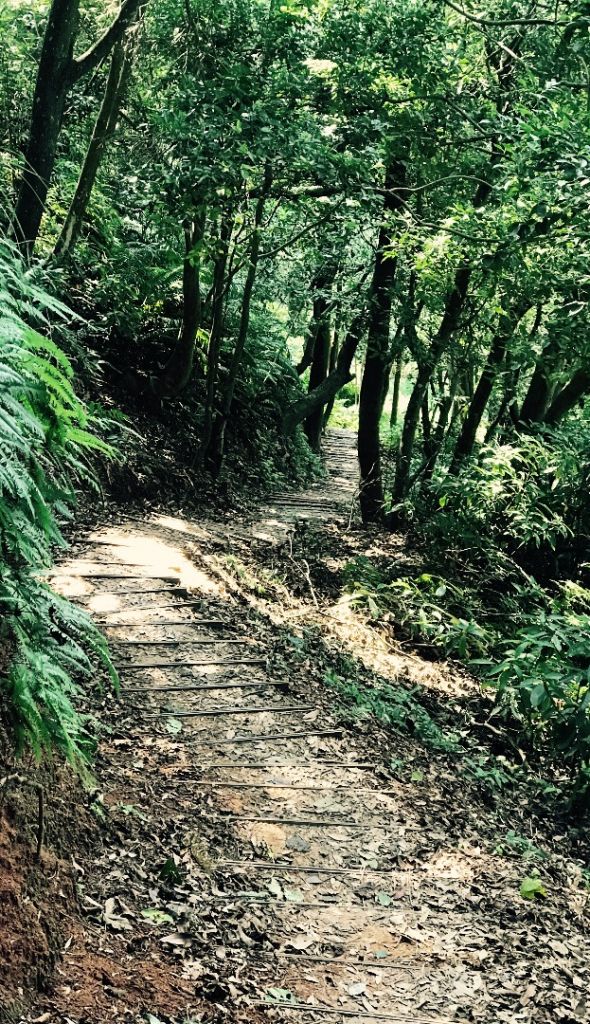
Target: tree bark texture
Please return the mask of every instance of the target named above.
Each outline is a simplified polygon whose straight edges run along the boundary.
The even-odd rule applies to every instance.
[[[478,430],[486,410],[500,366],[504,360],[509,343],[520,320],[528,308],[528,304],[524,302],[517,302],[510,307],[503,310],[487,356],[486,361],[471,400],[467,414],[458,437],[449,469],[450,474],[457,475],[463,462],[472,452],[476,439]]]
[[[467,264],[463,264],[456,271],[452,288],[447,294],[443,316],[426,358],[419,365],[416,380],[410,396],[403,424],[400,453],[393,494],[394,500],[400,502],[406,497],[409,484],[411,463],[422,404],[433,373],[447,345],[459,326],[461,316],[467,296],[472,270]]]
[[[28,141],[24,159],[24,165],[12,222],[12,234],[26,256],[30,259],[39,232],[56,157],[58,140],[67,97],[74,83],[97,66],[108,54],[121,37],[135,16],[138,9],[147,0],[126,0],[110,27],[88,51],[76,59],[73,54],[79,27],[79,0],[52,0],[43,40],[34,93]]]
[[[288,435],[293,432],[296,426],[305,420],[318,408],[322,409],[326,405],[335,397],[344,385],[354,378],[351,372],[351,366],[359,344],[366,327],[367,312],[363,307],[355,316],[348,330],[338,354],[335,367],[317,388],[295,401],[287,408],[283,421],[283,432]]]
[[[266,199],[272,183],[271,168],[267,166],[265,173],[262,192],[256,203],[248,264],[242,297],[238,334],[229,369],[226,385],[220,404],[220,408],[214,422],[206,460],[214,476],[218,476],[221,469],[224,453],[226,428],[229,419],[239,371],[246,346],[249,327],[252,296],[259,260],[262,221]]]
[[[212,298],[212,317],[207,355],[206,396],[201,444],[201,459],[205,459],[211,440],[215,409],[215,396],[218,379],[220,353],[223,334],[225,299],[225,276],[233,227],[233,217],[227,214],[222,217],[220,226],[217,252],[214,264]]]
[[[402,207],[402,200],[395,190],[396,186],[403,186],[406,177],[405,164],[395,159],[388,168],[385,184],[386,192],[383,221],[379,232],[378,245],[370,292],[366,358],[361,385],[359,405],[358,451],[361,480],[360,501],[363,523],[381,521],[384,513],[384,498],[381,468],[379,427],[388,384],[391,361],[389,337],[393,292],[398,260],[389,253],[392,243],[392,215]]]
[[[197,338],[202,319],[202,301],[200,285],[200,272],[201,258],[198,248],[204,237],[206,216],[204,208],[195,220],[186,222],[184,228],[185,255],[183,266],[183,299],[182,320],[177,342],[165,366],[157,385],[158,393],[163,397],[174,398],[181,394],[192,378]]]
[[[132,58],[131,48],[128,40],[120,39],[113,49],[108,77],[102,102],[86,153],[74,194],[63,225],[54,247],[53,256],[62,259],[73,249],[79,237],[100,164],[110,140],[115,132],[120,106],[131,70]]]

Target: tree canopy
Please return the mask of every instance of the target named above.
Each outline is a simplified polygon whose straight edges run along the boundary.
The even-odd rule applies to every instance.
[[[118,8],[77,0],[53,0],[49,5],[12,3],[0,7],[5,45],[0,66],[0,217],[11,260],[21,258],[24,276],[38,277],[81,318],[73,331],[54,327],[87,382],[98,361],[119,405],[189,423],[187,469],[215,480],[244,460],[262,466],[269,486],[289,452],[291,470],[307,473],[329,421],[357,430],[362,521],[411,530],[417,543],[435,542],[448,554],[465,544],[473,564],[481,564],[483,539],[545,586],[544,559],[555,578],[584,582],[589,508],[585,491],[588,473],[590,104],[588,3],[494,1],[483,11],[451,0],[220,0],[127,0]],[[501,571],[486,549],[487,578]]]

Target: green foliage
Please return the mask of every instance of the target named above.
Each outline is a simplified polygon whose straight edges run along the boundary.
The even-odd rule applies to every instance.
[[[504,855],[509,852],[526,860],[533,861],[545,861],[548,855],[527,837],[519,834],[512,830],[508,830],[503,838],[496,846],[494,852]]]
[[[50,315],[62,318],[67,312],[24,272],[16,255],[6,244],[0,245],[0,279],[4,282],[0,294],[0,575],[1,643],[6,653],[5,666],[0,677],[0,710],[5,723],[19,750],[30,748],[37,757],[54,746],[80,769],[87,758],[91,743],[86,720],[75,711],[73,702],[79,693],[78,680],[90,676],[97,664],[103,663],[115,678],[104,640],[86,615],[50,590],[40,577],[41,570],[50,566],[52,545],[64,545],[59,525],[74,502],[74,482],[92,480],[88,458],[95,451],[110,457],[112,450],[92,432],[92,423],[72,387],[72,369],[65,355],[51,340],[30,326],[32,319],[42,326]]]
[[[539,435],[525,435],[510,444],[492,444],[482,450],[477,461],[470,462],[457,477],[446,475],[438,487],[438,511],[428,520],[430,537],[456,546],[476,557],[480,553],[489,559],[500,558],[502,552],[513,554],[541,549],[555,550],[562,539],[570,537],[576,524],[580,504],[579,489],[584,485],[586,468],[582,454],[588,439],[587,429],[579,429],[575,451],[573,437],[564,431],[548,431]]]
[[[365,556],[360,556],[345,566],[344,575],[353,606],[365,607],[374,620],[391,621],[407,636],[418,642],[424,642],[448,655],[466,659],[487,650],[491,641],[490,631],[479,624],[467,609],[475,603],[468,591],[429,573],[423,573],[416,577],[402,576],[392,579],[380,571]]]
[[[526,900],[533,901],[547,897],[548,893],[546,887],[538,876],[534,875],[525,877],[522,882],[520,888],[520,896]]]
[[[466,778],[492,793],[500,791],[512,784],[514,780],[505,759],[491,757],[482,753],[481,755],[465,757],[461,769]]]
[[[437,749],[449,751],[456,749],[456,738],[445,734],[416,699],[416,691],[380,683],[370,687],[350,678],[328,671],[323,679],[327,685],[336,690],[349,714],[353,717],[359,718],[373,717],[382,724],[391,725],[402,731],[414,733],[425,742]]]
[[[486,679],[497,689],[499,710],[518,722],[531,745],[538,750],[548,749],[559,755],[563,761],[577,770],[588,768],[590,747],[590,613],[555,607],[549,613],[542,610],[532,617],[509,639],[501,644],[503,659],[489,668]],[[590,591],[586,591],[584,597],[585,605],[590,601]]]

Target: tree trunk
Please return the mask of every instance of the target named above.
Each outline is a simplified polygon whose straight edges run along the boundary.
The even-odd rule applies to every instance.
[[[213,425],[211,439],[205,457],[207,463],[214,476],[218,476],[222,466],[225,443],[225,433],[231,410],[239,370],[247,341],[250,318],[251,301],[258,265],[261,235],[261,225],[266,199],[272,183],[271,170],[267,165],[261,194],[256,204],[248,265],[242,298],[238,335],[232,357],[225,389],[218,414]]]
[[[157,385],[157,392],[163,397],[173,398],[181,394],[190,381],[193,371],[196,342],[202,319],[202,302],[200,286],[200,254],[197,248],[204,238],[206,216],[204,208],[192,223],[187,221],[184,226],[185,254],[183,269],[183,302],[182,321],[177,342],[163,370]]]
[[[218,380],[219,361],[223,332],[225,297],[225,275],[233,226],[233,218],[228,215],[223,215],[220,227],[218,249],[214,265],[212,295],[212,318],[207,356],[206,396],[201,444],[201,458],[204,459],[211,440],[214,415],[215,394]]]
[[[543,349],[535,365],[526,394],[522,403],[519,418],[523,425],[541,421],[550,404],[553,392],[553,384],[551,380],[551,375],[555,368],[555,364],[558,356],[554,342],[550,341]],[[539,303],[529,338],[531,342],[540,328],[543,310],[543,306]]]
[[[550,375],[542,354],[534,369],[519,415],[519,420],[524,424],[536,423],[542,421],[550,405],[553,390]]]
[[[298,374],[302,375],[312,364],[314,354],[315,342],[320,325],[331,304],[325,292],[331,289],[335,273],[330,265],[327,269],[324,264],[314,276],[310,286],[313,297],[313,305],[312,314],[307,329],[302,357],[296,368]]]
[[[339,340],[338,325],[334,328],[330,347],[330,351],[328,367],[328,374],[332,373],[335,369],[339,351]],[[335,395],[327,405],[324,411],[323,418],[323,430],[326,431],[335,403]]]
[[[489,425],[485,435],[485,444],[489,443],[495,436],[500,426],[505,426],[512,418],[513,414],[510,408],[515,405],[517,389],[520,376],[520,367],[509,367],[507,360],[505,375],[505,380],[504,391],[496,414]]]
[[[120,106],[126,87],[131,69],[132,59],[131,47],[128,40],[120,39],[115,46],[112,55],[109,73],[102,102],[84,160],[74,194],[65,220],[53,250],[53,257],[63,258],[73,249],[78,239],[101,161],[110,140],[115,132]]]
[[[379,427],[388,383],[391,361],[389,339],[393,289],[398,261],[389,253],[392,243],[391,215],[402,207],[402,201],[394,189],[405,182],[405,165],[399,161],[393,161],[388,168],[385,181],[386,195],[384,206],[384,218],[380,228],[377,251],[370,292],[370,299],[366,357],[360,393],[358,439],[358,453],[361,479],[360,492],[360,504],[363,523],[382,521],[384,511],[384,498],[381,472]]]
[[[92,70],[106,57],[133,19],[143,0],[126,0],[110,27],[90,49],[78,58],[74,58],[73,52],[79,26],[79,0],[53,0],[49,12],[36,79],[28,141],[18,195],[12,222],[12,234],[28,259],[31,255],[39,232],[55,161],[58,141],[66,100],[73,85],[78,79]]]
[[[79,0],[53,0],[45,31],[34,93],[28,144],[13,221],[13,234],[27,257],[31,255],[41,222],[51,175],[54,167],[57,145],[66,100],[71,84],[71,71],[73,63],[73,50],[79,27]]]
[[[582,368],[576,371],[569,382],[556,394],[543,419],[544,424],[555,425],[576,406],[580,399],[590,391],[590,371]]]
[[[287,435],[293,432],[296,426],[307,418],[318,408],[322,408],[332,400],[346,383],[353,379],[350,369],[357,349],[365,329],[367,313],[363,308],[354,318],[349,328],[339,353],[334,370],[328,375],[320,385],[311,392],[292,403],[286,411],[283,421],[283,430]]]
[[[318,326],[314,349],[314,355],[310,373],[309,390],[312,392],[322,384],[326,378],[329,370],[330,340],[331,332],[329,314],[325,314]],[[304,427],[311,449],[319,453],[321,446],[321,440],[324,421],[324,411],[323,407],[318,407],[306,418]]]
[[[322,384],[329,372],[330,347],[331,328],[330,321],[330,313],[333,306],[331,291],[336,273],[336,267],[332,264],[328,264],[323,267],[321,272],[316,279],[318,283],[318,293],[314,301],[314,311],[313,315],[314,329],[314,341],[308,391],[312,392]],[[312,450],[319,452],[324,419],[324,409],[320,407],[313,411],[305,421],[304,429]]]
[[[458,473],[463,462],[471,453],[476,440],[477,434],[491,395],[499,368],[505,357],[508,345],[518,323],[528,308],[528,303],[518,302],[510,309],[503,309],[500,315],[500,321],[496,331],[483,369],[473,395],[468,412],[459,434],[448,473],[454,475]]]
[[[390,419],[390,427],[394,428],[397,424],[399,414],[400,392],[404,361],[404,348],[402,347],[397,355],[395,359],[394,368],[392,396]]]
[[[428,357],[419,365],[416,380],[407,407],[402,432],[400,452],[393,494],[395,502],[403,501],[407,494],[416,433],[418,425],[421,407],[433,373],[449,341],[459,326],[460,317],[466,301],[471,274],[471,268],[464,264],[456,270],[453,287],[447,295],[444,313],[438,330],[432,342]]]

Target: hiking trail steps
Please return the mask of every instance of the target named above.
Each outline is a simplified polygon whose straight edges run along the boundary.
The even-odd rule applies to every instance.
[[[231,830],[230,848],[205,871],[193,867],[200,880],[195,915],[238,913],[240,942],[215,961],[217,973],[226,970],[234,994],[226,1021],[246,1022],[254,1005],[272,1021],[318,1023],[335,1019],[420,1024],[484,1020],[477,1010],[482,988],[481,962],[490,954],[465,909],[477,880],[466,853],[454,866],[451,856],[421,860],[422,816],[408,800],[401,806],[399,782],[371,760],[324,700],[315,702],[273,663],[273,651],[251,634],[222,585],[211,577],[207,564],[211,541],[225,537],[229,527],[159,516],[95,531],[82,554],[59,568],[55,577],[60,590],[94,613],[108,639],[121,675],[121,700],[143,735],[167,747],[173,797],[208,794],[208,824]],[[299,519],[346,522],[354,515],[358,486],[354,434],[330,430],[324,448],[327,477],[306,490],[273,496],[248,528],[237,530],[254,541]],[[450,892],[455,898],[438,918],[436,908]],[[199,833],[199,817],[190,826]]]

